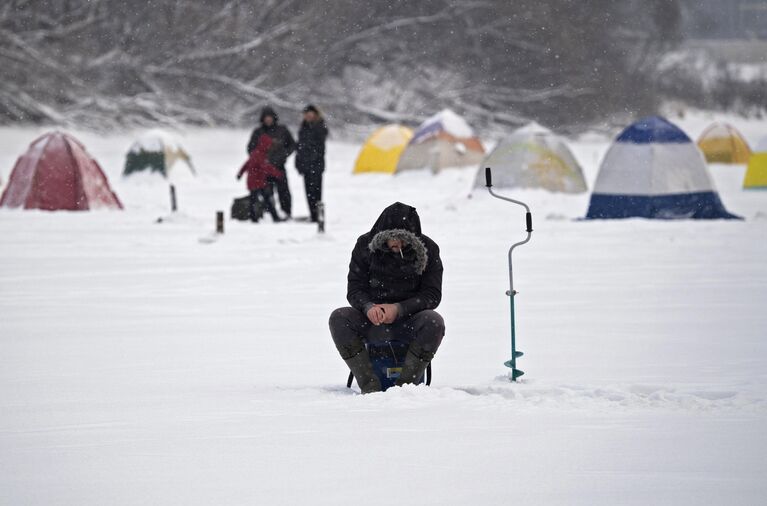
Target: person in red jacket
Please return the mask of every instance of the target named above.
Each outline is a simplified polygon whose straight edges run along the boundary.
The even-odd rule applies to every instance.
[[[268,153],[273,141],[265,135],[260,137],[255,149],[251,152],[250,156],[238,173],[237,178],[239,180],[247,172],[247,186],[250,193],[250,217],[253,222],[258,221],[257,208],[259,200],[271,216],[274,222],[284,221],[276,212],[269,189],[269,178],[279,179],[285,176],[268,161]]]

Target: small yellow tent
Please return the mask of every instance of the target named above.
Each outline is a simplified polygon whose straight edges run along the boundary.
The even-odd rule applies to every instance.
[[[746,141],[738,131],[731,125],[724,123],[714,123],[707,128],[701,135],[697,143],[699,147],[704,154],[707,162],[713,163],[734,164],[747,164],[751,153],[749,146]]]
[[[401,125],[393,124],[378,129],[366,140],[358,156],[353,172],[354,174],[374,172],[391,174],[395,172],[400,155],[407,145],[413,135],[413,130]]]
[[[767,138],[764,138],[759,144],[749,160],[743,184],[744,189],[767,189]]]

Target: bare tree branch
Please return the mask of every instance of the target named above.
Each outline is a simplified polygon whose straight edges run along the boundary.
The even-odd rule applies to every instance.
[[[290,23],[283,23],[268,32],[253,39],[248,42],[234,46],[216,50],[204,51],[198,51],[179,56],[162,63],[161,66],[167,66],[183,62],[204,59],[213,59],[225,56],[238,55],[246,53],[251,50],[255,49],[267,42],[272,40],[290,31],[294,26]]]
[[[44,29],[35,31],[28,34],[29,37],[38,41],[45,39],[50,39],[61,38],[83,30],[95,24],[100,22],[104,19],[104,15],[95,15],[92,11],[87,18],[73,22],[69,24],[60,26],[56,26],[50,29]]]
[[[238,80],[219,75],[190,70],[170,69],[154,66],[149,66],[144,70],[151,74],[191,78],[216,82],[227,86],[247,95],[252,95],[270,102],[271,104],[296,110],[300,110],[302,106],[299,102],[292,102],[284,99],[271,92],[259,88]]]
[[[438,21],[446,20],[466,9],[454,6],[448,6],[439,12],[431,15],[401,18],[376,26],[363,30],[341,40],[336,42],[329,47],[330,51],[338,51],[343,48],[361,41],[375,38],[385,32],[402,28],[435,23]]]
[[[0,30],[0,34],[7,39],[30,58],[47,69],[53,71],[68,81],[73,83],[82,84],[82,82],[78,79],[67,69],[61,66],[34,48],[26,41],[17,35],[6,30]]]

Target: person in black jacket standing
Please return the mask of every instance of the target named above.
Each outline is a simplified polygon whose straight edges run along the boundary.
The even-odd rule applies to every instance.
[[[274,181],[270,181],[269,195],[273,195],[273,188],[276,187],[279,198],[280,207],[288,219],[292,216],[291,207],[292,201],[287,179],[285,166],[287,159],[296,149],[296,144],[289,130],[284,126],[279,124],[279,117],[272,107],[267,106],[263,108],[260,118],[261,125],[254,130],[248,143],[247,150],[249,155],[254,151],[262,135],[267,135],[272,139],[272,143],[267,160],[282,173],[283,177]]]
[[[320,112],[315,106],[310,104],[304,108],[304,118],[298,134],[298,146],[295,161],[296,170],[303,176],[306,195],[310,214],[311,222],[318,222],[318,214],[317,205],[322,199],[322,177],[325,167],[325,142],[328,132],[325,122]]]
[[[428,364],[434,356],[444,336],[445,326],[442,318],[434,309],[440,304],[443,269],[437,244],[421,232],[420,219],[414,207],[397,202],[384,210],[370,231],[359,237],[353,250],[348,274],[347,299],[352,306],[337,309],[331,314],[329,322],[330,330],[335,346],[357,380],[362,393],[381,391],[381,384],[373,369],[365,343],[383,343],[394,339],[410,343],[397,385],[412,383],[422,376]]]

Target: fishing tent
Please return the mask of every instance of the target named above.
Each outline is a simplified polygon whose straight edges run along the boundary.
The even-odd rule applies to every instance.
[[[734,164],[744,164],[748,163],[751,151],[746,141],[737,129],[726,123],[714,123],[707,128],[701,135],[697,143],[704,155],[707,162],[713,163]]]
[[[743,189],[767,189],[767,137],[764,137],[757,145],[754,152],[749,159],[747,168],[744,179]]]
[[[146,171],[159,173],[167,178],[175,163],[181,161],[188,167],[192,174],[196,174],[189,155],[183,148],[178,140],[171,134],[162,130],[156,129],[147,132],[132,144],[127,154],[123,174],[125,176],[138,172]]]
[[[409,128],[396,124],[391,124],[378,129],[369,136],[363,145],[355,164],[353,172],[355,174],[375,172],[392,174],[396,171],[399,158],[413,136],[413,131]]]
[[[481,162],[485,154],[482,144],[466,121],[450,109],[445,109],[424,121],[416,130],[408,145],[402,153],[397,164],[397,172],[409,170],[429,168],[434,172],[449,167],[475,166]]]
[[[726,211],[708,173],[702,153],[683,131],[664,118],[655,116],[641,119],[623,130],[610,147],[601,164],[586,218],[605,219],[637,217],[660,219],[728,219],[739,218]]]
[[[72,136],[58,131],[43,135],[31,143],[26,152],[18,158],[0,201],[0,207],[51,210],[86,210],[98,208],[122,209],[122,205],[110,186],[106,177],[98,163],[87,153],[84,146]]]
[[[475,187],[485,187],[484,167],[493,168],[493,182],[495,186],[505,188],[542,188],[553,192],[580,193],[587,191],[587,185],[584,178],[582,169],[562,138],[534,122],[515,131],[508,137],[501,140],[495,148],[482,162],[476,180]]]

